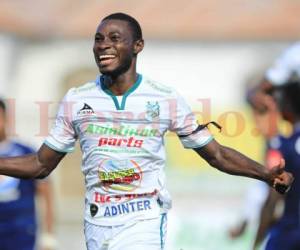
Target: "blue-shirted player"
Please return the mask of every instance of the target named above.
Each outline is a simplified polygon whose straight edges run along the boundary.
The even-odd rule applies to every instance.
[[[52,231],[52,219],[51,202],[49,190],[49,185],[48,181],[41,181],[20,179],[12,177],[0,175],[0,250],[31,250],[35,249],[36,241],[37,227],[35,203],[35,194],[38,192],[42,195],[46,202],[46,225],[48,233]],[[6,110],[4,102],[0,99],[0,157],[8,157],[19,156],[34,153],[34,150],[30,147],[7,139],[5,128],[6,119],[5,110]],[[48,239],[48,250],[50,244]]]
[[[274,192],[270,189],[268,197],[261,211],[260,222],[254,246],[254,249],[256,249],[265,236],[269,229],[270,236],[267,242],[266,250],[296,250],[300,249],[300,165],[300,97],[300,82],[292,82],[283,86],[275,91],[274,96],[280,110],[284,119],[288,120],[293,125],[293,133],[288,137],[279,136],[271,140],[269,144],[269,150],[267,154],[267,161],[269,161],[269,165],[273,165],[278,159],[283,157],[286,162],[286,169],[294,175],[295,179],[294,183],[289,192],[284,196]],[[279,220],[274,223],[273,218],[276,206],[281,200],[284,200],[284,208],[283,213]]]

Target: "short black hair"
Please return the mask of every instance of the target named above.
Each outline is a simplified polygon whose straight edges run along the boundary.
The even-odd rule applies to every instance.
[[[5,113],[6,109],[6,105],[3,99],[0,99],[0,109],[2,109]]]
[[[277,101],[279,108],[285,107],[286,109],[288,106],[289,111],[299,116],[300,114],[300,97],[299,99],[300,93],[300,81],[289,81],[288,83],[276,88],[274,94],[276,102]]]
[[[128,22],[128,23],[131,28],[133,33],[133,37],[134,41],[136,41],[142,39],[143,39],[141,26],[140,25],[136,19],[129,15],[124,13],[118,12],[119,13],[114,13],[109,15],[102,19],[102,21],[107,20],[120,20]]]

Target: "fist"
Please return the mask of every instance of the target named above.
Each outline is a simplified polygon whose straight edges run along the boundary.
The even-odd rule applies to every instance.
[[[284,159],[281,159],[279,164],[271,169],[270,172],[271,177],[270,184],[277,192],[281,194],[285,194],[290,188],[293,182],[294,178],[292,174],[284,170],[285,163]]]

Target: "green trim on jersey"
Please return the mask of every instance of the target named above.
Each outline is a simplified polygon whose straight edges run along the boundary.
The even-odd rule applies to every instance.
[[[127,97],[137,89],[140,84],[142,80],[142,75],[140,74],[138,74],[138,76],[137,80],[125,93],[122,97],[121,105],[120,105],[118,100],[116,96],[116,95],[113,94],[113,92],[106,88],[105,87],[103,82],[102,81],[102,76],[100,79],[100,85],[103,91],[111,97],[114,103],[117,110],[125,110],[125,106]]]

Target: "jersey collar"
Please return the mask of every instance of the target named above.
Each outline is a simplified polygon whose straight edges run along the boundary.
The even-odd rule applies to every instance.
[[[98,76],[97,80],[97,84],[105,93],[111,97],[114,103],[117,110],[125,110],[126,101],[127,97],[135,91],[138,87],[142,81],[142,75],[138,73],[138,77],[136,82],[126,91],[122,97],[121,105],[119,102],[116,96],[106,87],[104,83],[103,76]]]

